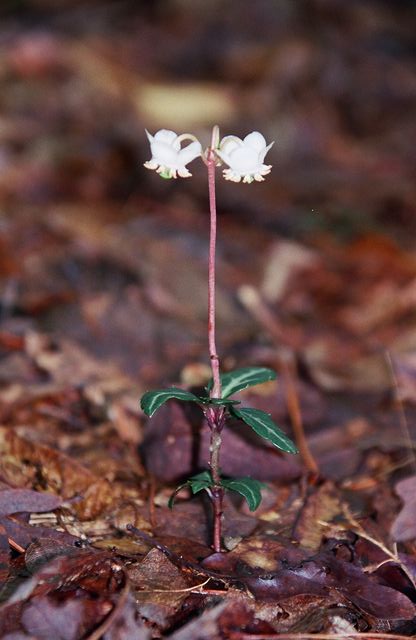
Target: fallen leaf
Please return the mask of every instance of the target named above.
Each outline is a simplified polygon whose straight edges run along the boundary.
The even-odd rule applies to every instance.
[[[36,599],[25,607],[21,617],[21,623],[27,632],[31,634],[40,640],[47,640],[53,637],[56,640],[76,640],[79,636],[80,631],[82,627],[83,608],[83,604],[82,600],[71,599],[58,605],[52,603],[48,597],[44,596]]]
[[[62,499],[53,494],[43,493],[27,489],[9,489],[0,491],[0,516],[23,512],[32,513],[32,512],[39,513],[53,511],[62,505]]]
[[[0,518],[0,524],[6,533],[6,535],[22,547],[25,548],[33,541],[33,538],[52,538],[63,545],[70,544],[74,544],[78,539],[78,538],[65,531],[60,531],[50,527],[36,526],[35,528],[18,517],[14,516],[15,517],[4,517]]]
[[[170,623],[185,599],[190,595],[187,589],[190,585],[184,578],[180,570],[168,560],[164,554],[157,549],[152,549],[140,564],[130,568],[129,575],[132,585],[136,589],[135,594],[141,616],[155,624],[161,629],[166,628]]]
[[[222,612],[227,608],[227,602],[223,602],[202,613],[202,615],[189,622],[180,629],[176,631],[170,636],[171,640],[197,640],[212,640],[221,637],[219,634],[219,618]]]
[[[411,540],[416,538],[416,476],[412,476],[397,483],[395,487],[396,492],[403,502],[403,507],[391,525],[390,533],[394,541],[401,542]]]
[[[0,428],[0,451],[1,455],[0,468],[4,476],[11,484],[23,486],[27,485],[38,486],[53,492],[65,500],[76,497],[80,498],[71,505],[71,509],[77,513],[81,519],[90,519],[101,513],[113,501],[113,492],[110,481],[99,478],[77,462],[69,457],[44,445],[34,443],[19,437],[13,429]]]
[[[327,525],[334,517],[343,513],[341,499],[333,483],[331,482],[326,482],[317,489],[317,490],[307,497],[304,505],[297,520],[294,530],[294,538],[299,541],[301,546],[316,552],[320,547],[323,537],[327,531]]]
[[[20,584],[14,592],[12,601],[7,602],[0,606],[0,637],[25,629],[30,635],[42,639],[56,638],[60,640],[74,640],[87,634],[104,622],[113,611],[120,613],[116,608],[118,598],[123,598],[123,603],[127,602],[128,588],[125,572],[115,565],[107,553],[79,549],[77,554],[59,556],[43,565],[35,574]]]

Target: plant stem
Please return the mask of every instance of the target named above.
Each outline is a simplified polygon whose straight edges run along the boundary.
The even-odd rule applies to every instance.
[[[209,202],[210,208],[210,231],[209,254],[208,293],[208,335],[210,362],[212,371],[213,385],[209,397],[216,398],[221,398],[221,386],[219,366],[219,359],[216,348],[216,316],[215,303],[216,267],[215,263],[216,257],[216,244],[217,222],[215,179],[215,149],[218,127],[213,127],[211,145],[208,151],[207,163],[208,171]]]
[[[209,463],[214,484],[211,490],[211,498],[213,506],[213,545],[215,552],[221,552],[221,538],[223,502],[224,490],[221,485],[220,469],[219,465],[221,442],[222,442],[221,433],[224,423],[224,410],[219,407],[208,408],[207,421],[211,429],[210,452],[210,459]]]
[[[221,385],[219,359],[216,347],[216,309],[215,305],[216,265],[216,244],[217,222],[215,181],[215,170],[216,166],[215,149],[217,147],[219,134],[218,127],[214,126],[212,134],[211,144],[208,150],[207,159],[210,214],[209,270],[208,275],[208,337],[210,361],[213,382],[210,394],[210,398],[221,398]],[[215,484],[211,492],[211,498],[213,505],[213,544],[215,552],[221,552],[221,538],[222,510],[224,490],[221,486],[220,469],[219,462],[221,442],[221,433],[224,422],[224,409],[220,407],[208,407],[206,414],[207,421],[211,431],[210,456],[210,467],[213,480]]]
[[[223,493],[224,493],[222,488],[213,487],[212,492],[212,501],[214,514],[213,531],[213,548],[216,553],[221,553],[221,542],[222,520],[222,511]]]

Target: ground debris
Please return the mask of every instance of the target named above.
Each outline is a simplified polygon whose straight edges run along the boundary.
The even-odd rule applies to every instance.
[[[135,2],[24,0],[0,3],[0,640],[242,640],[287,637],[413,637],[416,632],[416,531],[415,526],[416,352],[415,151],[414,10],[411,2],[282,2],[227,3],[227,11],[218,11],[218,3],[168,1]],[[316,468],[308,474],[299,457],[282,454],[236,421],[225,427],[221,472],[265,481],[262,504],[252,513],[240,496],[227,492],[223,513],[224,553],[212,553],[210,502],[204,492],[193,496],[185,486],[171,511],[167,504],[176,484],[206,468],[210,441],[200,411],[172,401],[148,421],[138,402],[144,391],[176,384],[200,392],[211,377],[206,340],[207,213],[206,178],[202,163],[190,180],[161,180],[142,166],[149,152],[144,130],[192,131],[206,146],[214,122],[221,124],[221,135],[259,130],[276,145],[270,151],[271,174],[261,186],[225,184],[218,170],[217,341],[222,371],[258,364],[278,371],[277,380],[241,393],[241,403],[267,412],[290,437],[301,424]]]

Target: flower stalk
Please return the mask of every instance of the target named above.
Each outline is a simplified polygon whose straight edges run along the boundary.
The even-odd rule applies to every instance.
[[[210,213],[210,231],[208,277],[208,342],[213,384],[210,393],[210,398],[216,399],[221,398],[220,364],[216,346],[216,247],[217,225],[216,194],[215,180],[216,160],[216,150],[219,140],[219,132],[218,127],[214,126],[211,139],[211,144],[207,152],[207,163]],[[209,463],[214,484],[211,491],[211,499],[213,504],[214,520],[213,545],[216,552],[221,552],[221,537],[223,500],[224,492],[221,485],[220,470],[220,463],[221,433],[224,421],[224,407],[208,407],[206,414],[207,422],[211,430],[210,455]]]
[[[221,388],[219,358],[216,347],[216,309],[215,305],[216,297],[216,247],[217,225],[216,197],[215,176],[216,161],[215,152],[215,145],[218,138],[218,127],[213,127],[211,145],[208,150],[207,155],[208,182],[209,192],[210,220],[209,261],[208,280],[208,335],[210,362],[212,371],[213,383],[210,395],[211,398],[221,398]]]

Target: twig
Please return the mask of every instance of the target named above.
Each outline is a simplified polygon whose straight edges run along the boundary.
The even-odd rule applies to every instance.
[[[289,414],[295,439],[302,461],[313,480],[319,477],[319,467],[310,449],[305,435],[300,405],[298,393],[296,386],[296,378],[297,376],[296,365],[293,352],[287,352],[282,360],[281,366],[286,384],[286,400]]]
[[[129,592],[129,583],[126,577],[126,581],[116,603],[111,611],[101,624],[89,635],[84,640],[98,640],[103,637],[108,630],[122,611],[126,603]]]
[[[154,499],[155,501],[156,482],[154,477],[150,475],[149,482],[148,508],[149,512],[149,521],[153,530],[156,526],[156,513]]]
[[[20,553],[25,553],[25,548],[24,548],[11,538],[9,536],[8,540],[8,544],[9,544],[11,548]]]
[[[408,425],[406,414],[404,409],[403,402],[400,392],[399,385],[392,357],[390,351],[386,349],[385,354],[386,362],[390,373],[394,394],[394,399],[397,407],[399,418],[400,427],[403,433],[413,460],[412,465],[415,472],[416,472],[416,457],[414,453],[414,449]]]
[[[348,638],[359,638],[365,640],[407,640],[415,636],[406,636],[398,634],[362,632],[350,632],[337,634],[331,633],[297,633],[269,634],[254,634],[238,632],[232,632],[229,636],[229,640],[344,640]]]
[[[209,576],[205,581],[201,583],[187,588],[179,589],[161,589],[141,590],[143,589],[138,590],[138,594],[147,593],[178,593],[193,592],[201,588],[207,584],[211,579]]]
[[[283,357],[279,359],[279,365],[286,382],[286,400],[296,442],[302,460],[306,468],[313,478],[319,477],[319,468],[310,450],[305,436],[299,400],[295,380],[297,376],[294,346],[288,343],[284,336],[284,332],[278,321],[272,314],[259,293],[254,287],[247,285],[239,289],[239,299],[246,308],[269,334],[275,344],[282,351]]]

